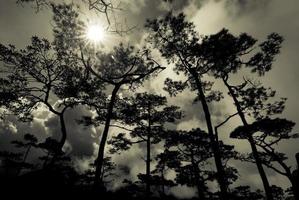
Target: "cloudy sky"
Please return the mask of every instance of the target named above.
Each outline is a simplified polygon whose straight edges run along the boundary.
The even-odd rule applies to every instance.
[[[138,44],[144,35],[143,25],[146,19],[160,16],[171,10],[178,12],[183,11],[196,26],[197,31],[201,34],[210,34],[215,33],[225,27],[235,34],[245,32],[263,41],[270,32],[277,32],[285,38],[281,52],[274,65],[273,70],[264,77],[262,82],[278,91],[278,96],[288,97],[287,106],[282,116],[299,123],[299,108],[297,104],[299,96],[297,88],[299,72],[298,66],[299,60],[299,0],[192,0],[176,0],[171,4],[164,3],[159,0],[137,0],[131,1],[127,0],[122,3],[124,9],[121,13],[129,26],[136,26],[133,32],[126,36],[113,36],[103,42],[104,46],[110,46],[122,41]],[[47,9],[37,13],[29,6],[17,6],[13,0],[0,0],[0,42],[4,44],[14,44],[19,48],[25,47],[30,41],[30,36],[35,35],[51,39],[51,14]],[[67,113],[67,128],[70,133],[67,144],[65,148],[77,156],[79,168],[85,168],[96,151],[97,145],[97,140],[102,128],[96,129],[92,127],[85,129],[75,122],[82,114],[89,114],[88,110],[80,107]],[[47,112],[46,108],[40,108],[36,113],[34,121],[30,124],[22,124],[12,117],[7,122],[0,121],[0,149],[9,148],[9,141],[20,136],[23,130],[27,130],[36,135],[41,139],[58,131],[59,127],[57,119]],[[177,124],[178,129],[187,129],[200,126],[204,128],[204,124],[201,120],[200,105],[191,105],[194,95],[187,91],[174,98],[169,99],[170,103],[181,106],[188,116]],[[138,166],[143,166],[142,151],[137,147],[114,160],[121,166],[129,165],[131,174],[144,170]],[[230,164],[238,168],[241,175],[238,184],[250,184],[256,188],[262,188],[256,169],[253,165],[234,162]],[[221,136],[225,142],[236,145],[236,149],[247,151],[248,147],[246,141],[235,141],[228,138],[228,131],[239,124],[238,119],[234,119],[221,130]],[[143,89],[161,94],[166,94],[163,90],[163,79],[173,75],[171,71],[165,71],[156,79],[146,84]],[[216,124],[225,115],[234,112],[231,102],[227,101],[218,105],[211,106]],[[279,149],[284,152],[290,157],[289,164],[295,167],[294,158],[295,153],[299,151],[298,140],[281,144]],[[288,182],[282,177],[268,170],[271,184],[280,182],[283,187],[288,186]],[[187,195],[193,193],[185,188],[176,191],[177,194]],[[82,17],[86,19],[92,15],[84,13]],[[298,124],[293,131],[299,132]],[[103,16],[98,20],[105,20]]]

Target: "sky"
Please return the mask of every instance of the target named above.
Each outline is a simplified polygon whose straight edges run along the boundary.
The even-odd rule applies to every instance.
[[[280,116],[299,123],[299,108],[297,104],[299,96],[298,90],[299,78],[299,70],[298,66],[299,60],[299,0],[293,0],[174,0],[171,5],[158,0],[139,0],[131,1],[127,0],[122,2],[123,9],[120,13],[130,26],[137,26],[134,30],[125,36],[112,36],[103,41],[103,46],[112,46],[123,40],[132,44],[140,44],[145,35],[143,24],[147,18],[153,18],[161,16],[170,10],[177,12],[183,11],[189,20],[194,23],[199,34],[213,34],[225,28],[236,35],[245,32],[262,41],[272,32],[276,32],[282,35],[285,40],[282,45],[281,53],[277,56],[272,70],[261,80],[264,84],[277,90],[278,96],[288,97],[285,112]],[[51,13],[47,8],[38,13],[29,5],[24,6],[16,5],[14,0],[0,0],[0,43],[5,44],[13,44],[22,49],[29,44],[31,36],[35,35],[51,39],[52,35],[51,30]],[[78,169],[85,169],[94,158],[97,147],[98,138],[101,132],[101,127],[83,127],[77,124],[75,120],[84,114],[93,114],[83,106],[67,112],[67,128],[70,133],[65,148],[69,152],[76,156]],[[10,147],[9,141],[20,137],[24,129],[29,131],[41,139],[58,132],[59,126],[57,119],[43,107],[36,111],[35,118],[31,124],[22,124],[12,117],[5,121],[0,121],[0,150]],[[187,129],[206,126],[202,120],[203,115],[200,111],[200,105],[192,105],[194,94],[188,91],[169,99],[169,103],[178,105],[183,109],[188,117],[184,118],[175,126],[179,129]],[[114,160],[120,166],[126,166],[130,169],[127,175],[132,178],[136,172],[142,172],[144,161],[139,157],[142,157],[142,147],[137,146],[124,154],[115,156]],[[261,182],[258,177],[257,170],[253,164],[234,162],[230,164],[236,167],[241,175],[238,184],[249,184],[254,188],[262,188]],[[241,123],[236,118],[221,129],[221,137],[226,143],[235,145],[237,150],[249,151],[249,147],[246,141],[233,140],[228,137],[230,129]],[[217,123],[224,119],[223,116],[235,112],[230,100],[226,100],[220,104],[211,105],[213,120]],[[167,69],[155,79],[145,84],[142,90],[168,95],[162,88],[164,79],[174,74]],[[278,148],[289,156],[289,164],[295,168],[294,156],[299,150],[298,140],[284,142]],[[267,173],[272,184],[277,183],[284,187],[288,186],[288,180],[268,170]],[[195,192],[189,188],[181,187],[171,191],[177,196],[185,197]],[[95,16],[84,13],[82,18],[94,17]],[[118,129],[112,128],[111,133],[116,133]],[[294,131],[298,132],[299,126],[295,125]],[[106,20],[101,15],[98,20]],[[160,62],[167,64],[161,58]]]

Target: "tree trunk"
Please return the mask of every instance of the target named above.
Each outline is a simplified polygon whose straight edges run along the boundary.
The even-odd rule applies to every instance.
[[[49,164],[49,166],[53,166],[53,165],[57,159],[59,155],[62,151],[64,145],[66,141],[67,135],[67,133],[65,123],[64,116],[64,112],[61,113],[56,115],[60,116],[59,117],[60,125],[61,129],[61,133],[62,135],[60,141],[59,140],[57,149],[53,149],[55,150],[52,158]]]
[[[196,185],[196,186],[198,194],[198,199],[200,200],[204,200],[205,198],[204,189],[203,191],[202,185],[200,181],[200,176],[198,166],[195,161],[194,159],[194,155],[192,149],[191,151],[191,161],[192,167],[194,171],[194,176],[196,180],[195,179]]]
[[[29,145],[24,155],[22,163],[25,164],[26,161],[32,146],[30,145]],[[20,166],[17,172],[17,176],[20,174],[23,168],[23,166]]]
[[[280,164],[285,171],[285,175],[289,180],[292,186],[291,185],[293,193],[293,194],[295,198],[295,200],[299,200],[299,190],[298,183],[296,183],[296,181],[292,174],[290,169],[282,160],[278,160],[279,159],[277,155],[276,157],[276,154],[274,154],[276,158],[278,163]]]
[[[107,139],[109,131],[111,118],[112,118],[114,105],[116,98],[117,93],[120,87],[120,85],[115,85],[114,89],[113,89],[110,101],[108,106],[106,119],[104,129],[103,131],[101,140],[99,145],[98,156],[96,160],[96,168],[94,180],[94,184],[95,188],[99,186],[101,188],[99,189],[104,189],[103,180],[101,179],[102,175],[102,171],[104,156],[104,152]]]
[[[59,148],[62,152],[62,149],[66,141],[67,133],[65,123],[64,117],[64,113],[62,113],[59,115],[60,121],[60,123],[62,136],[59,142]]]
[[[292,186],[291,185],[294,197],[295,200],[299,200],[299,185],[298,185],[299,183],[295,180],[293,176],[289,177],[288,177],[290,181]]]
[[[213,129],[210,112],[208,106],[204,92],[202,86],[201,81],[198,76],[198,73],[194,70],[192,70],[191,73],[193,77],[195,80],[198,92],[199,98],[201,102],[203,109],[205,117],[208,130],[209,138],[210,138],[216,166],[217,172],[217,178],[220,188],[220,199],[224,200],[228,199],[228,183],[225,178],[224,174],[225,172],[221,159],[221,154],[218,143],[215,139],[215,135],[214,134]]]
[[[161,186],[162,192],[161,193],[163,194],[160,194],[160,197],[164,198],[165,196],[165,185],[164,181],[165,183],[164,171],[162,168],[161,173],[161,180],[162,178],[161,182],[162,180]]]
[[[292,186],[293,196],[294,194],[295,200],[299,200],[299,189],[298,184],[297,184],[295,179],[291,172],[290,167],[287,166],[283,161],[284,160],[281,160],[279,156],[274,153],[272,154],[272,152],[271,151],[267,152],[270,153],[274,158],[280,165],[285,171],[284,175],[283,173],[282,175],[286,176],[289,180]]]
[[[43,163],[42,170],[46,169],[50,155],[50,150],[47,154],[45,159]]]
[[[263,168],[262,163],[259,157],[257,148],[256,146],[252,135],[248,135],[248,140],[250,144],[252,151],[257,167],[259,173],[263,183],[264,188],[266,195],[267,200],[273,200],[273,196],[270,185],[265,172]],[[245,116],[242,110],[238,100],[234,93],[234,92],[231,87],[225,79],[223,79],[224,83],[228,89],[232,97],[234,102],[237,109],[238,114],[240,117],[242,122],[245,127],[248,126]]]
[[[151,194],[151,193],[150,186],[151,188],[150,181],[151,177],[150,173],[151,154],[151,121],[151,115],[150,110],[151,112],[151,106],[149,102],[148,109],[148,129],[146,145],[147,156],[146,157],[146,194],[147,198],[149,198]]]

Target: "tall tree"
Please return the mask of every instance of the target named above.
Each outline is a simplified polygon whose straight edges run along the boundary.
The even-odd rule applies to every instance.
[[[66,142],[67,133],[64,116],[66,110],[73,107],[77,102],[72,93],[75,90],[69,87],[70,79],[74,80],[76,75],[74,63],[67,63],[59,57],[53,46],[45,39],[41,39],[33,36],[31,44],[26,49],[18,50],[13,45],[5,46],[0,44],[0,59],[4,64],[1,71],[2,75],[0,82],[0,88],[1,106],[3,107],[10,113],[18,116],[21,121],[28,121],[32,120],[32,112],[36,109],[43,105],[47,107],[49,111],[56,115],[59,119],[61,128],[61,137],[59,143],[60,150]],[[59,100],[54,107],[54,100],[55,98]],[[72,84],[77,84],[73,82]]]
[[[195,30],[194,24],[186,21],[184,14],[180,14],[174,17],[171,12],[161,19],[149,20],[146,25],[150,32],[148,40],[154,45],[168,61],[176,64],[174,70],[178,73],[184,73],[187,77],[186,82],[178,81],[173,81],[167,78],[166,83],[170,92],[174,95],[187,87],[191,87],[192,90],[197,91],[198,95],[198,99],[201,103],[205,117],[207,127],[214,156],[217,172],[217,178],[221,192],[221,199],[227,199],[228,191],[228,183],[225,178],[225,170],[221,158],[221,154],[218,142],[216,140],[213,128],[210,111],[208,105],[208,101],[216,99],[219,100],[219,93],[213,92],[207,93],[210,88],[211,83],[206,83],[202,77],[210,71],[210,66],[205,61],[201,59],[201,55],[199,54],[200,48],[200,39]]]
[[[274,119],[266,118],[254,122],[246,127],[242,126],[237,127],[231,134],[232,138],[242,139],[246,139],[248,134],[252,135],[256,146],[258,146],[260,149],[258,153],[262,164],[280,174],[288,178],[292,186],[292,191],[296,199],[298,199],[298,192],[296,189],[296,181],[292,175],[291,168],[287,165],[285,161],[287,158],[285,154],[277,151],[275,147],[280,141],[298,137],[298,134],[291,132],[293,127],[294,127],[295,123],[284,119],[276,118]],[[250,154],[248,155],[244,155],[240,158],[243,160],[255,163],[254,155]]]
[[[216,173],[211,170],[210,160],[213,156],[213,152],[208,134],[204,131],[198,128],[199,129],[193,129],[189,131],[170,131],[166,136],[166,140],[165,145],[166,149],[173,149],[170,151],[164,153],[169,156],[169,159],[176,160],[179,164],[174,165],[175,162],[170,160],[166,159],[166,163],[173,169],[177,172],[176,181],[179,184],[196,187],[199,200],[200,199],[205,199],[214,195],[208,189],[207,182],[215,180],[215,176],[217,179]],[[230,159],[235,158],[237,154],[233,149],[233,146],[225,145],[221,142],[219,142],[220,148],[223,153],[223,161],[226,162]],[[229,184],[233,183],[237,179],[236,173],[236,169],[227,166],[225,169],[225,178]]]
[[[154,170],[152,172],[153,174],[157,174],[155,179],[153,181],[153,185],[155,185],[160,186],[161,190],[160,193],[160,197],[162,198],[166,197],[166,188],[167,188],[178,185],[173,180],[166,177],[167,173],[168,172],[173,169],[174,169],[178,166],[180,166],[180,160],[178,160],[178,152],[165,149],[162,153],[158,154],[155,159],[156,159],[157,163]]]
[[[244,79],[242,83],[236,86],[230,84],[229,81],[232,74],[238,72],[243,66],[251,68],[252,72],[256,72],[261,75],[270,70],[276,54],[278,54],[283,38],[275,33],[269,35],[266,41],[259,45],[260,51],[253,53],[253,51],[258,48],[255,45],[257,40],[244,33],[236,37],[228,32],[228,30],[224,29],[213,35],[204,37],[202,42],[201,49],[202,54],[207,63],[211,66],[212,71],[215,77],[221,79],[227,88],[237,110],[237,113],[229,117],[232,117],[238,114],[244,126],[249,126],[245,115],[250,114],[256,118],[262,118],[261,114],[266,112],[268,115],[280,113],[283,110],[285,98],[272,104],[265,104],[264,102],[275,95],[275,92],[267,89],[261,86],[256,86],[249,80]],[[248,138],[257,167],[263,183],[267,198],[271,200],[273,197],[271,190],[270,185],[258,154],[258,150],[252,137],[249,133]]]
[[[125,105],[121,112],[123,118],[123,122],[128,125],[135,126],[135,127],[130,133],[130,137],[127,137],[125,133],[121,133],[113,137],[110,142],[113,146],[113,151],[125,150],[129,148],[132,144],[141,143],[146,143],[146,171],[144,179],[146,184],[146,194],[148,198],[151,194],[151,177],[152,145],[160,142],[163,137],[163,133],[165,132],[165,123],[174,122],[181,117],[181,113],[176,106],[167,106],[167,99],[163,96],[145,93],[137,93],[136,97],[132,97],[130,101]],[[142,175],[138,176],[143,179]]]
[[[85,58],[84,50],[81,51],[81,57],[85,67],[89,72],[106,86],[112,87],[111,97],[107,106],[104,129],[101,138],[97,160],[95,180],[95,185],[101,185],[101,169],[103,164],[104,154],[105,147],[108,136],[110,126],[110,122],[114,114],[113,111],[115,103],[118,98],[118,93],[122,86],[126,85],[133,88],[141,84],[143,80],[147,79],[150,75],[155,74],[164,68],[159,65],[155,60],[151,58],[149,49],[140,50],[136,50],[133,46],[127,46],[127,47],[121,44],[116,47],[112,51],[108,53],[98,52],[95,57],[91,57]]]
[[[176,159],[179,161],[179,165],[173,166],[176,172],[177,172],[176,181],[179,184],[185,185],[193,187],[195,186],[197,190],[198,198],[201,199],[205,199],[208,195],[207,181],[211,179],[213,172],[207,169],[208,159],[212,158],[213,156],[209,139],[207,133],[199,129],[195,129],[190,131],[174,131],[167,136],[165,144],[166,148],[175,149],[177,155]]]

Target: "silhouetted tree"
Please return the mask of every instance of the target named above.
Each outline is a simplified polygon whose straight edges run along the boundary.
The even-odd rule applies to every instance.
[[[76,97],[79,83],[75,81],[78,74],[76,71],[76,64],[61,57],[56,49],[61,48],[55,45],[51,45],[49,41],[36,37],[32,37],[31,45],[29,45],[26,49],[18,50],[13,45],[5,46],[0,44],[0,61],[4,62],[3,69],[1,71],[2,77],[0,81],[0,100],[1,106],[5,108],[11,114],[17,115],[20,120],[24,121],[28,121],[32,120],[32,112],[37,109],[42,105],[46,106],[50,112],[56,115],[59,119],[61,130],[61,138],[58,144],[61,150],[66,141],[67,133],[64,116],[66,110],[72,107],[78,103]],[[53,97],[58,98],[54,107]]]
[[[152,144],[156,144],[160,142],[165,131],[164,123],[170,122],[172,123],[181,117],[181,113],[178,109],[178,107],[172,106],[167,106],[167,101],[166,97],[152,94],[144,93],[137,93],[135,97],[131,98],[121,111],[122,118],[124,123],[135,127],[130,133],[131,140],[128,138],[125,133],[121,133],[113,137],[110,142],[113,146],[112,151],[116,152],[120,150],[127,150],[132,144],[141,143],[146,143],[146,174],[144,179],[142,175],[138,176],[145,180],[146,186],[146,194],[148,198],[151,193],[151,167],[151,160]]]
[[[204,199],[212,196],[212,193],[208,189],[207,185],[207,181],[211,181],[218,177],[216,175],[211,169],[211,167],[209,164],[209,160],[213,157],[213,153],[210,141],[208,134],[200,129],[194,129],[190,131],[172,131],[167,134],[165,144],[167,150],[169,148],[173,150],[164,152],[170,157],[166,159],[166,163],[177,172],[176,182],[179,184],[185,185],[197,188],[198,198],[200,199]],[[237,173],[236,169],[227,166],[226,162],[230,159],[236,157],[237,152],[233,151],[233,146],[224,145],[221,141],[218,145],[223,153],[223,161],[227,167],[225,167],[225,177],[228,183],[232,183],[237,179],[236,173]],[[175,161],[177,162],[175,165]]]
[[[24,141],[25,142],[16,140],[12,141],[12,145],[13,144],[18,148],[25,148],[24,157],[23,155],[22,165],[24,165],[26,164],[27,158],[29,154],[32,147],[37,147],[38,143],[37,145],[38,140],[37,139],[34,135],[28,133],[24,135]],[[21,172],[23,167],[21,165],[20,168],[18,170],[17,174],[18,176]]]
[[[233,188],[231,192],[232,197],[230,197],[234,200],[260,200],[264,199],[264,196],[262,195],[262,191],[258,190],[254,192],[250,191],[250,187],[248,186],[240,186]]]
[[[84,53],[85,52],[81,51],[82,61],[84,64],[85,68],[99,80],[103,82],[106,85],[112,87],[111,97],[107,106],[104,129],[100,143],[97,162],[95,181],[95,185],[101,184],[101,171],[104,155],[104,151],[109,130],[111,120],[113,116],[113,109],[115,105],[115,101],[118,99],[117,94],[122,86],[126,85],[133,88],[142,83],[143,80],[163,69],[158,63],[151,58],[150,53],[148,49],[144,49],[143,51],[137,50],[131,46],[126,47],[122,44],[118,45],[120,46],[114,48],[112,52],[106,53],[98,52],[96,57],[85,59]]]
[[[271,69],[275,55],[279,53],[280,46],[283,40],[282,37],[275,33],[269,35],[266,41],[259,45],[260,50],[256,53],[251,53],[255,49],[257,40],[244,33],[237,37],[234,36],[224,29],[214,35],[203,37],[201,53],[206,61],[211,67],[215,77],[221,79],[227,88],[237,110],[237,114],[241,119],[244,126],[248,125],[246,114],[251,114],[256,118],[261,118],[264,110],[269,115],[279,113],[283,110],[285,98],[273,104],[265,104],[264,102],[275,95],[275,92],[269,91],[265,88],[252,85],[249,80],[244,80],[244,82],[236,86],[229,84],[230,75],[239,71],[242,66],[251,68],[252,72],[258,72],[258,74],[262,75]],[[273,199],[268,180],[264,170],[254,141],[251,135],[248,135],[248,140],[250,144],[254,158],[255,158],[257,167],[263,183],[267,198],[269,199]],[[229,117],[235,116],[236,114],[234,114]],[[247,57],[248,61],[245,61]]]
[[[175,167],[180,165],[180,161],[177,159],[177,155],[178,156],[176,151],[170,151],[167,149],[165,149],[164,152],[161,153],[156,156],[156,159],[157,163],[154,170],[152,172],[155,176],[155,178],[153,178],[153,182],[152,184],[160,187],[161,188],[160,195],[161,198],[165,198],[166,197],[166,193],[165,189],[168,188],[178,185],[173,180],[167,179],[166,175],[167,171],[172,170],[170,169],[175,169]]]
[[[106,185],[112,182],[113,181],[113,177],[117,176],[116,175],[114,172],[116,165],[111,159],[111,157],[107,156],[104,159],[102,171],[102,175],[101,179],[102,179],[104,184]],[[92,163],[88,166],[91,168],[87,170],[81,175],[80,184],[81,185],[88,187],[92,186],[93,182],[94,182],[95,170],[96,166],[95,163]]]
[[[177,159],[180,165],[173,166],[177,173],[176,182],[179,184],[185,185],[197,188],[198,198],[201,199],[205,199],[208,195],[208,189],[206,185],[206,181],[211,179],[213,172],[209,170],[207,170],[206,166],[208,162],[208,159],[213,157],[213,155],[208,135],[203,131],[199,129],[195,129],[190,131],[175,131],[169,134],[166,140],[165,145],[167,149],[172,147],[176,149]]]
[[[297,191],[298,193],[299,189],[299,153],[296,153],[295,157],[296,159],[296,164],[297,164],[296,168],[292,173],[292,178],[294,181],[294,183],[292,187],[293,187],[292,190],[295,190],[298,195]],[[298,198],[296,200],[299,198],[297,197],[294,198]]]
[[[188,79],[184,82],[180,81],[174,81],[168,78],[165,82],[171,95],[175,95],[187,87],[189,87],[193,90],[198,92],[198,100],[200,100],[204,113],[214,156],[217,172],[217,178],[221,192],[221,199],[227,199],[228,184],[225,179],[224,168],[221,158],[221,154],[218,142],[216,141],[211,118],[211,114],[208,105],[208,101],[221,99],[221,93],[212,91],[208,94],[207,93],[211,88],[211,82],[205,82],[202,77],[210,71],[210,65],[201,59],[200,50],[200,39],[195,30],[194,24],[186,21],[184,14],[180,14],[174,17],[171,12],[162,19],[149,20],[145,26],[151,31],[148,39],[161,53],[168,61],[176,64],[174,70],[178,73],[182,73],[186,75]]]
[[[274,145],[278,145],[280,141],[293,138],[297,138],[299,134],[291,133],[293,127],[295,123],[284,119],[276,118],[274,119],[266,118],[254,122],[246,127],[244,126],[237,127],[231,134],[231,137],[241,139],[247,139],[248,134],[252,135],[255,145],[260,146],[259,156],[262,164],[282,175],[287,177],[292,185],[292,191],[296,198],[298,198],[298,191],[296,191],[296,182],[292,176],[291,169],[285,162],[287,158],[285,154],[280,152],[276,151]],[[252,154],[249,154],[247,157],[246,155],[241,159],[251,162],[256,162]]]
[[[6,151],[1,151],[0,154],[1,161],[1,165],[0,165],[2,169],[1,175],[4,182],[5,181],[10,178],[15,177],[18,172],[20,168],[30,168],[33,166],[31,165],[28,166],[27,163],[23,163],[22,160],[23,160],[22,158],[23,154],[22,153],[18,153]]]

